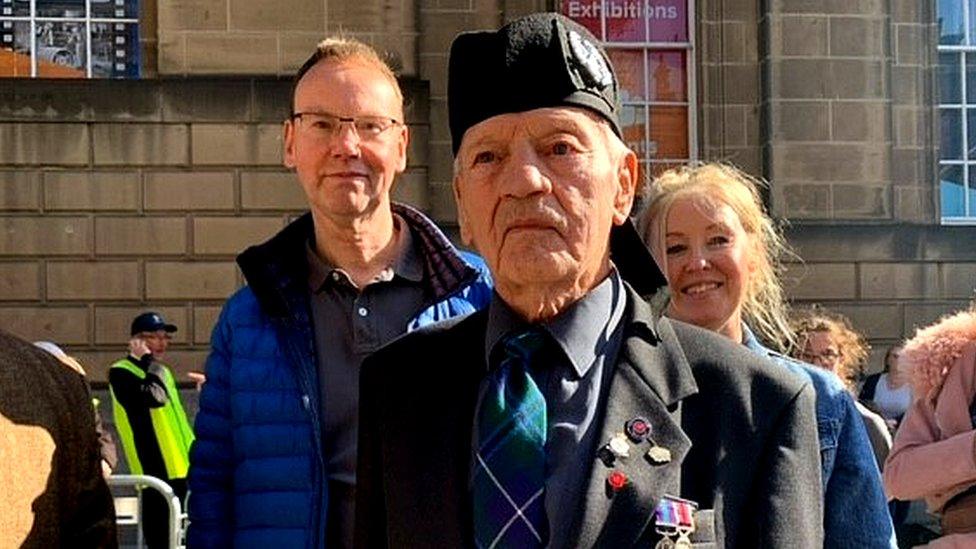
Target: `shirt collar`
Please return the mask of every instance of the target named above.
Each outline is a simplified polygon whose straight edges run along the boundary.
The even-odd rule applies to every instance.
[[[396,255],[392,264],[379,273],[374,282],[384,282],[392,280],[396,276],[414,282],[420,282],[423,277],[423,268],[415,246],[411,230],[399,215],[394,213]],[[343,281],[349,285],[353,284],[343,269],[333,265],[319,256],[315,249],[314,234],[307,239],[305,248],[308,267],[308,287],[314,293],[319,292],[328,281]]]
[[[614,267],[608,277],[583,297],[554,318],[540,324],[561,348],[577,376],[583,377],[603,353],[623,315],[626,303],[626,297],[622,280]],[[488,312],[488,324],[486,334],[486,357],[490,357],[493,350],[508,332],[527,325],[525,321],[512,311],[497,293],[493,293]]]

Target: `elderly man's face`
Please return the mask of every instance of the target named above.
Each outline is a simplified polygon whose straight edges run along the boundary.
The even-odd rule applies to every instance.
[[[586,110],[565,107],[541,109],[492,117],[468,129],[464,136],[457,156],[458,170],[454,182],[462,239],[476,247],[489,264],[499,288],[525,285],[552,284],[556,290],[568,282],[581,286],[584,291],[604,276],[608,269],[608,241],[611,227],[625,222],[632,205],[636,180],[636,157],[615,139],[606,123]]]

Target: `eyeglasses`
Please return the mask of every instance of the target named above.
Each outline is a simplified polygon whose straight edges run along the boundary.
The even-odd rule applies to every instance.
[[[325,140],[331,139],[339,133],[343,124],[349,124],[359,139],[363,141],[375,141],[385,132],[393,127],[401,125],[396,119],[379,116],[369,116],[341,117],[322,112],[298,112],[291,115],[291,119],[298,119],[304,129],[314,137]]]
[[[828,349],[820,354],[816,354],[804,352],[800,353],[799,356],[800,360],[809,363],[826,362],[831,363],[839,359],[841,356],[839,352]]]

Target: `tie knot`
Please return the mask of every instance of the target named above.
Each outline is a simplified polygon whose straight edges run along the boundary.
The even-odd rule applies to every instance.
[[[548,336],[546,332],[540,328],[536,327],[530,327],[525,329],[514,331],[504,337],[504,348],[506,355],[522,360],[526,364],[531,363],[533,357],[537,355],[546,345]]]

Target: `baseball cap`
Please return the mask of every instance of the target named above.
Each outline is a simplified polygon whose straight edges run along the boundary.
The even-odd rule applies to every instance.
[[[177,331],[176,325],[166,323],[162,316],[155,312],[146,312],[139,315],[132,321],[130,335],[135,335],[144,332],[153,332],[161,330],[171,333]]]

